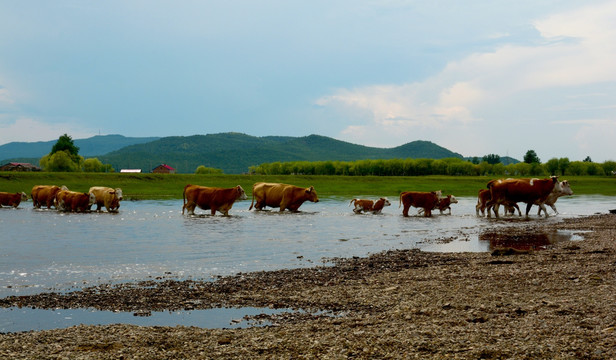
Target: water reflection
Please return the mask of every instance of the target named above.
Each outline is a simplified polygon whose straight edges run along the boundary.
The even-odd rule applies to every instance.
[[[581,236],[570,231],[563,231],[559,230],[546,232],[536,232],[531,230],[509,229],[502,229],[498,231],[491,230],[480,233],[479,240],[484,242],[488,242],[490,251],[501,249],[512,249],[525,251],[534,250],[544,250],[556,243],[564,241],[580,240]]]
[[[143,326],[195,326],[205,328],[243,328],[253,326],[264,326],[272,324],[267,321],[255,321],[249,320],[261,318],[263,314],[268,315],[279,314],[285,312],[293,312],[293,309],[276,309],[251,307],[233,308],[218,308],[202,310],[178,311],[127,312],[102,311],[89,309],[59,309],[51,310],[13,307],[15,308],[0,308],[0,333],[7,332],[17,332],[35,330],[45,330],[68,327],[82,324],[87,325],[104,325],[122,323]]]

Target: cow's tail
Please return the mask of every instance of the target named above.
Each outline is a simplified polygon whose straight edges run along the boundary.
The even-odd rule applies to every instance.
[[[399,196],[399,209],[401,206],[402,199],[401,201],[402,197],[402,193],[403,195],[402,191]]]
[[[350,206],[353,202],[357,200],[357,198],[356,200],[355,198],[351,200],[348,206]]]
[[[254,186],[253,188],[252,195],[252,199],[250,207],[249,206],[249,211],[253,208],[255,195]]]
[[[186,189],[188,185],[184,188],[183,193],[183,200],[182,215],[184,215],[184,213],[186,206]]]

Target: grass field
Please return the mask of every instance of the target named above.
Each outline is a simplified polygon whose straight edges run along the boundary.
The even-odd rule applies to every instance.
[[[205,175],[183,174],[131,174],[109,173],[54,173],[44,172],[34,173],[0,172],[0,192],[24,192],[28,194],[34,185],[66,185],[70,190],[86,192],[90,186],[122,187],[125,199],[165,199],[182,198],[182,192],[185,184],[193,184],[216,187],[232,187],[240,184],[250,197],[252,190],[252,185],[257,182],[280,182],[305,187],[314,186],[320,198],[334,196],[387,196],[395,199],[401,191],[423,191],[442,190],[443,194],[453,194],[460,197],[467,196],[476,196],[479,189],[485,188],[488,181],[498,177],[437,176],[389,177],[367,176],[363,177],[337,176],[303,176],[299,175],[277,176],[251,175]],[[600,176],[563,176],[561,180],[568,179],[575,194],[581,195],[597,194],[611,196],[616,196],[616,177]]]

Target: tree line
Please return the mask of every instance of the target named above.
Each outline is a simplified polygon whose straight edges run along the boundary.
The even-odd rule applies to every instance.
[[[516,176],[582,175],[612,175],[616,168],[616,161],[607,161],[601,164],[590,161],[571,161],[567,158],[552,158],[545,163],[533,162],[529,163],[525,162],[506,165],[500,163],[492,164],[487,161],[482,161],[478,163],[457,158],[447,158],[445,159],[397,159],[375,160],[339,161],[302,161],[266,163],[250,167],[249,173],[260,175],[329,175],[358,176],[411,176],[434,175],[468,176],[491,175]]]
[[[482,159],[474,158],[467,160],[456,158],[434,159],[371,159],[351,161],[300,161],[264,163],[249,168],[249,174],[268,175],[331,175],[354,176],[411,176],[434,175],[468,176],[491,175],[516,176],[582,175],[616,175],[616,161],[610,161],[595,163],[588,157],[583,161],[571,161],[567,158],[553,158],[542,164],[534,150],[529,150],[524,157],[524,162],[504,165],[497,154],[486,155]],[[53,147],[50,153],[40,159],[41,166],[45,171],[86,172],[112,172],[116,171],[108,164],[104,164],[96,158],[84,159],[79,153],[79,147],[75,146],[71,137],[64,133]],[[221,174],[223,170],[201,166],[196,169],[195,174]]]

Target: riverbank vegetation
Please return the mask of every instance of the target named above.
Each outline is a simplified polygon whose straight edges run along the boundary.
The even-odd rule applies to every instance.
[[[253,174],[266,175],[289,175],[293,174],[314,175],[373,176],[415,176],[438,175],[461,176],[487,176],[491,175],[514,176],[543,176],[554,175],[583,176],[587,175],[594,176],[612,175],[616,168],[616,161],[607,161],[601,164],[590,161],[571,161],[567,158],[553,158],[544,163],[532,161],[505,165],[501,162],[493,163],[487,161],[473,162],[458,158],[432,159],[405,159],[342,161],[303,161],[266,163],[250,167],[249,172]]]
[[[442,190],[444,194],[453,194],[457,196],[476,196],[479,189],[485,188],[488,181],[504,176],[447,176],[441,175],[419,176],[361,176],[301,175],[236,175],[214,174],[209,175],[191,174],[138,174],[116,173],[76,173],[54,172],[0,172],[0,191],[9,192],[24,192],[29,194],[34,185],[64,185],[75,191],[88,191],[90,186],[105,186],[122,188],[126,199],[181,199],[184,185],[191,184],[216,187],[230,187],[241,185],[250,197],[252,190],[252,185],[257,182],[276,182],[293,184],[299,186],[314,186],[319,197],[352,196],[385,196],[396,198],[400,192],[409,190],[422,191]],[[597,194],[611,196],[616,196],[616,176],[561,176],[560,179],[569,181],[575,194],[582,195]]]

